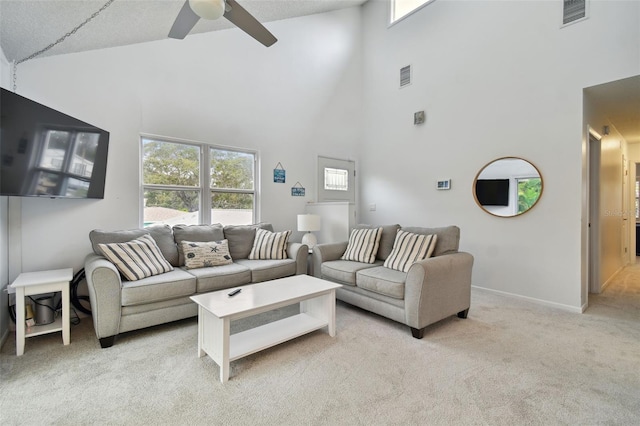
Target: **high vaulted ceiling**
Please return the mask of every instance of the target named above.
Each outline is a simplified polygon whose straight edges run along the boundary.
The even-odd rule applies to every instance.
[[[8,61],[21,61],[55,42],[81,24],[107,4],[110,0],[0,0],[0,45]],[[97,16],[64,41],[40,56],[57,55],[165,39],[185,0],[115,0]],[[609,120],[629,143],[640,143],[640,77],[592,87],[586,90],[608,114]],[[237,0],[241,5],[263,23],[279,20],[361,5],[368,0]],[[200,20],[190,34],[220,30],[235,27],[227,20],[223,18],[214,21]]]
[[[9,62],[22,60],[55,42],[81,24],[104,6],[109,0],[0,0],[0,44]],[[41,56],[56,55],[165,39],[185,0],[115,0],[98,15],[74,34]],[[239,0],[238,2],[259,21],[263,23],[294,17],[320,13],[360,5],[367,0]],[[190,34],[219,30],[235,27],[226,19],[222,18],[214,21],[200,20]]]

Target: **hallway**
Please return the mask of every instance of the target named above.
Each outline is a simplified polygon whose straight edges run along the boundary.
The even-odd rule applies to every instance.
[[[635,264],[631,264],[627,266],[619,272],[601,294],[589,294],[589,306],[585,312],[587,314],[601,315],[610,318],[615,318],[627,320],[636,320],[640,323],[640,258],[638,258]]]

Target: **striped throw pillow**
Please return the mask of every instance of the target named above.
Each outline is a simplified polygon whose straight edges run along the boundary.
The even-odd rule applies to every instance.
[[[377,228],[367,229],[356,229],[352,230],[348,243],[347,248],[341,259],[346,260],[373,264],[375,261],[382,233],[382,227]]]
[[[411,233],[398,229],[391,254],[385,261],[384,266],[388,268],[404,272],[408,272],[411,265],[415,262],[430,257],[434,250],[437,239],[437,234],[430,235],[426,235]]]
[[[153,237],[149,235],[142,235],[136,239],[122,243],[97,244],[106,258],[112,262],[127,280],[133,281],[174,270],[171,265],[163,256]]]
[[[258,260],[274,260],[287,258],[287,246],[288,240],[291,234],[291,230],[280,232],[273,232],[263,229],[257,229],[252,249],[247,259]]]

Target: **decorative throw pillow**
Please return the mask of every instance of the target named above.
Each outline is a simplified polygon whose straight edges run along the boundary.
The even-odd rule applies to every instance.
[[[233,263],[232,257],[230,256],[228,244],[228,240],[225,239],[220,241],[200,242],[181,241],[181,247],[185,260],[185,265],[187,269],[191,269],[224,265]]]
[[[347,248],[341,259],[344,260],[355,261],[365,263],[374,263],[379,246],[380,240],[382,233],[382,227],[367,229],[353,229],[350,235]]]
[[[425,235],[412,233],[401,230],[398,230],[396,236],[393,248],[391,253],[384,263],[385,267],[403,272],[407,272],[412,264],[417,261],[422,260],[431,256],[434,250],[437,240],[437,235]]]
[[[257,229],[252,250],[249,255],[248,259],[257,260],[261,259],[262,260],[273,259],[271,260],[284,259],[287,257],[287,246],[288,240],[291,234],[291,230],[280,232],[273,232],[263,229]]]
[[[153,237],[149,235],[143,235],[135,239],[127,242],[119,243],[97,244],[105,257],[113,263],[126,279],[133,281],[174,270],[171,265],[163,256]]]

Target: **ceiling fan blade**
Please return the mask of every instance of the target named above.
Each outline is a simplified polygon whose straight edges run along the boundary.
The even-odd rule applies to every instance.
[[[269,47],[277,41],[276,37],[272,34],[257,20],[248,12],[234,0],[225,0],[230,9],[225,12],[223,16],[239,28],[267,47]]]
[[[189,1],[187,0],[184,4],[179,13],[167,37],[178,39],[184,39],[195,25],[200,18],[197,14],[195,14],[189,5]]]

